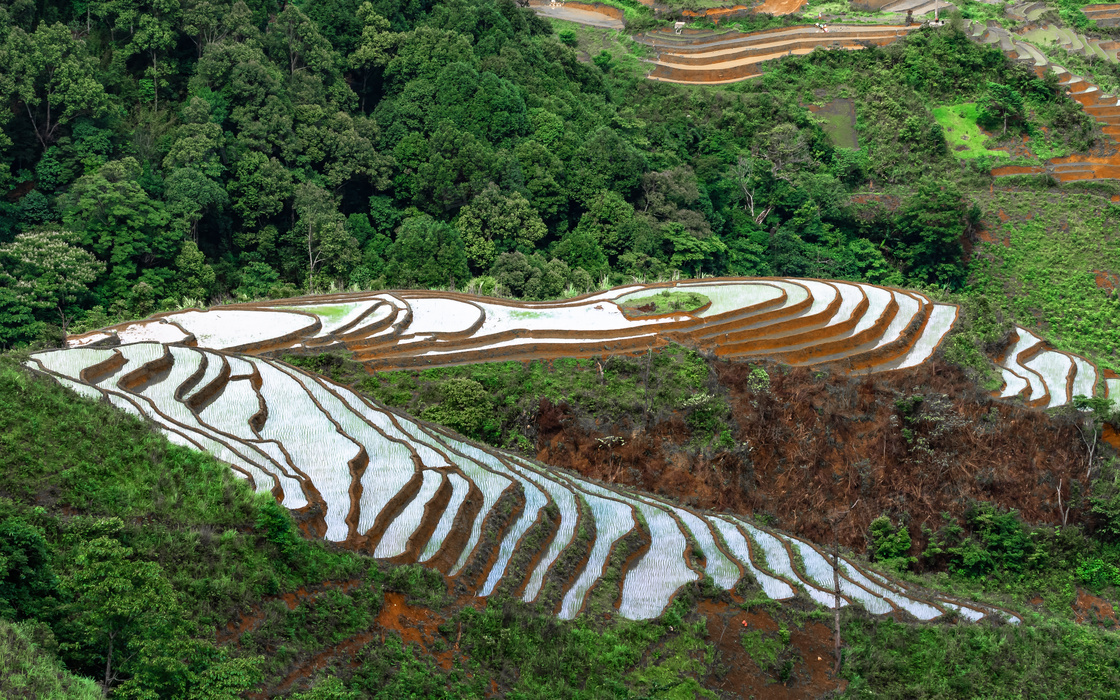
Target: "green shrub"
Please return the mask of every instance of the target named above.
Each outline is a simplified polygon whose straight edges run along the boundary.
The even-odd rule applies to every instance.
[[[916,563],[917,558],[910,556],[912,541],[908,529],[905,525],[895,526],[888,516],[884,515],[877,518],[870,524],[869,541],[869,553],[873,560],[878,561],[898,570],[904,570]]]

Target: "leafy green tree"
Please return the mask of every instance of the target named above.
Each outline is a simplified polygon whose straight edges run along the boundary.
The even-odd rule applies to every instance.
[[[464,285],[470,276],[466,253],[461,236],[455,228],[424,214],[405,219],[398,230],[395,241],[390,249],[386,275],[388,284],[395,287],[437,288]]]
[[[385,71],[386,82],[399,85],[418,78],[434,80],[443,67],[455,63],[466,63],[473,66],[477,63],[469,38],[456,32],[443,30],[427,26],[420,26],[413,30],[402,34],[396,39],[396,52],[388,61]]]
[[[531,248],[546,234],[546,227],[528,201],[519,192],[505,193],[492,183],[476,196],[472,202],[461,209],[456,224],[465,244],[469,260],[480,269],[488,268],[495,260],[500,249],[506,250],[520,244]]]
[[[485,439],[501,429],[494,420],[493,403],[490,393],[479,383],[469,378],[450,378],[440,385],[440,402],[425,409],[421,414],[424,419],[445,425],[469,437],[477,439]],[[488,437],[485,433],[492,433]]]
[[[717,257],[727,253],[727,247],[718,237],[714,236],[702,239],[691,234],[680,223],[668,223],[663,228],[665,239],[671,250],[670,265],[674,268],[696,274],[706,265],[711,264]]]
[[[573,270],[562,260],[555,258],[547,261],[539,252],[528,256],[518,251],[511,253],[502,253],[489,273],[501,286],[518,297],[529,299],[554,299],[560,296],[566,285],[571,284],[580,291],[589,289],[593,283],[590,274],[582,270]]]
[[[416,134],[425,151],[415,170],[415,175],[409,179],[408,191],[415,206],[441,214],[460,208],[488,187],[493,180],[494,153],[486,142],[467,131],[459,129],[449,121],[443,121],[427,140]]]
[[[49,222],[55,218],[54,209],[46,196],[37,190],[33,190],[21,198],[19,204],[20,218],[27,225],[32,226]]]
[[[165,168],[191,167],[212,178],[219,178],[225,171],[218,155],[223,141],[221,126],[211,120],[212,108],[210,102],[200,96],[194,96],[181,108],[183,122],[176,131],[174,140],[163,162]]]
[[[564,234],[559,241],[550,250],[551,254],[564,262],[571,268],[577,268],[585,270],[593,279],[599,279],[609,273],[609,266],[607,258],[600,244],[586,229],[582,230],[578,228]]]
[[[206,263],[205,257],[193,240],[185,240],[182,249],[176,260],[175,266],[179,273],[179,292],[182,297],[201,302],[205,304],[209,299],[214,288],[216,276],[212,267]]]
[[[1113,541],[1120,540],[1120,460],[1113,458],[1104,463],[1093,481],[1089,500],[1091,509],[1095,522],[1096,531],[1106,539]]]
[[[888,240],[893,256],[902,263],[905,274],[914,281],[926,284],[936,284],[956,289],[964,282],[964,272],[962,238],[979,217],[979,210],[968,202],[955,186],[924,182],[904,205],[896,220],[894,232]]]
[[[604,189],[608,189],[626,196],[633,192],[641,182],[642,173],[646,170],[644,158],[635,146],[614,129],[602,127],[591,134],[572,157],[566,172],[566,184],[574,199],[586,203]]]
[[[139,279],[144,270],[169,265],[180,250],[183,233],[170,227],[170,216],[161,202],[152,199],[139,183],[142,168],[134,158],[128,157],[121,160],[109,162],[97,171],[79,178],[64,197],[60,198],[64,223],[80,235],[82,244],[88,247],[107,265],[108,277],[98,289],[103,300],[120,299],[129,296],[127,291]],[[161,294],[164,290],[157,288],[154,293]]]
[[[103,660],[103,686],[107,691],[117,684],[143,649],[145,642],[163,636],[180,622],[177,596],[158,563],[134,560],[132,549],[106,535],[78,544],[73,568],[62,577],[62,591],[73,601],[66,606],[67,625],[74,639],[59,646],[66,651],[83,652]]]
[[[1026,117],[1022,95],[1012,87],[994,82],[987,82],[987,93],[982,104],[980,120],[988,124],[999,124],[1002,120],[1002,134],[1006,134],[1009,121],[1016,123],[1024,121]]]
[[[95,64],[88,55],[82,42],[74,38],[70,30],[60,23],[49,25],[43,23],[30,35],[17,26],[10,31],[0,52],[0,74],[6,74],[14,98],[20,103],[16,109],[27,116],[43,150],[58,139],[61,127],[80,115],[102,116],[109,110],[109,99],[102,85],[95,77]]]
[[[904,571],[917,562],[916,558],[910,556],[912,542],[908,529],[905,525],[895,526],[887,516],[883,515],[873,521],[870,526],[869,535],[870,542],[868,547],[869,553],[873,560],[883,562],[892,567]]]
[[[172,225],[182,231],[193,241],[198,241],[198,223],[208,211],[222,211],[229,203],[229,197],[220,183],[212,179],[202,172],[193,168],[175,168],[166,178],[164,195],[168,214],[172,217]]]
[[[183,0],[182,7],[182,29],[193,41],[197,50],[197,57],[201,58],[205,47],[219,40],[223,34],[223,17],[231,12],[231,3],[212,0]]]
[[[11,619],[36,618],[44,614],[55,601],[58,585],[58,580],[53,570],[51,553],[42,531],[17,517],[9,517],[0,522],[0,616]]]
[[[180,0],[140,0],[140,9],[134,25],[135,29],[129,47],[132,51],[147,53],[149,64],[146,72],[152,81],[153,109],[158,111],[161,71],[159,63],[160,56],[173,47],[178,37],[179,16],[181,9]]]
[[[9,344],[32,339],[38,330],[37,325],[45,323],[48,318],[58,318],[64,335],[72,318],[76,315],[79,304],[88,294],[89,286],[104,272],[105,266],[87,251],[73,244],[73,233],[47,229],[20,234],[11,243],[0,246],[0,343]]]
[[[252,261],[245,264],[239,271],[239,285],[234,291],[235,295],[246,300],[265,298],[279,298],[295,295],[297,290],[291,285],[285,285],[281,280],[279,273],[266,263],[258,261]]]
[[[379,14],[368,0],[358,7],[358,18],[362,24],[361,36],[356,47],[349,57],[350,67],[360,72],[362,79],[359,93],[362,97],[361,109],[365,112],[365,98],[369,81],[376,74],[384,70],[395,53],[399,40],[399,35],[391,31],[389,21]]]
[[[252,226],[262,219],[278,213],[282,210],[286,201],[292,194],[292,174],[281,162],[256,151],[251,151],[238,160],[234,170],[236,178],[228,186],[233,197],[232,205],[235,212],[242,217],[248,226]]]
[[[294,196],[294,208],[298,216],[295,229],[300,235],[305,237],[308,263],[308,289],[314,289],[315,272],[321,266],[329,273],[337,277],[347,277],[358,260],[358,249],[356,241],[347,231],[344,218],[339,212],[336,200],[324,189],[311,183],[303,183],[296,188]]]
[[[543,143],[534,139],[521,139],[515,147],[514,152],[528,198],[531,204],[545,221],[559,220],[568,208],[568,194],[558,180],[563,170],[563,165],[559,157]]]
[[[592,59],[594,64],[598,67],[605,73],[610,72],[613,66],[613,56],[609,51],[603,50]]]
[[[330,44],[320,33],[315,23],[294,3],[287,3],[284,8],[269,25],[265,43],[270,54],[278,63],[282,61],[291,77],[298,72],[307,71],[314,75],[333,77],[337,72],[334,53]]]
[[[619,194],[609,190],[603,190],[588,203],[588,210],[581,217],[575,229],[577,233],[588,235],[599,244],[605,253],[615,258],[631,248],[636,232],[640,226],[635,220],[635,208]]]

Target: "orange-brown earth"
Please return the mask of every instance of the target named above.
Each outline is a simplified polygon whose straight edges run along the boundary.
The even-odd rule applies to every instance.
[[[1073,605],[1075,615],[1078,622],[1083,623],[1087,621],[1094,622],[1114,628],[1118,623],[1117,614],[1112,604],[1097,596],[1093,595],[1082,589],[1078,589],[1078,596]]]
[[[436,642],[442,637],[438,627],[450,617],[450,613],[440,613],[423,606],[409,604],[403,593],[389,591],[384,594],[384,603],[373,624],[361,632],[300,661],[288,669],[283,677],[250,697],[266,698],[308,686],[323,671],[331,667],[336,670],[356,667],[361,663],[360,652],[368,644],[383,644],[389,634],[396,634],[405,646],[416,646],[419,652],[434,659],[443,670],[450,670],[455,658],[466,658],[459,650],[457,642],[449,648]],[[359,581],[327,582],[312,591],[304,589],[267,599],[241,618],[241,622],[219,633],[219,641],[237,642],[243,634],[251,631],[264,622],[268,615],[263,604],[269,600],[281,599],[291,611],[301,603],[310,601],[323,592],[332,588],[348,591],[359,585]],[[477,599],[468,602],[477,604]],[[458,603],[453,609],[461,607]]]
[[[767,0],[752,9],[757,14],[785,15],[796,12],[802,8],[807,2],[807,0]]]
[[[1037,523],[1059,523],[1056,486],[1084,478],[1085,449],[1071,420],[991,398],[959,370],[935,360],[919,368],[868,378],[828,375],[803,368],[788,370],[770,369],[770,387],[752,389],[748,364],[716,362],[714,367],[731,403],[735,449],[695,447],[696,438],[708,442],[711,436],[695,436],[677,415],[644,429],[639,425],[596,426],[580,416],[577,408],[542,401],[537,419],[539,460],[590,476],[676,498],[692,506],[766,516],[777,526],[819,542],[832,539],[827,512],[856,503],[856,507],[840,528],[841,542],[862,551],[870,522],[883,513],[909,521],[916,553],[920,546],[922,524],[938,529],[943,511],[960,517],[972,502],[985,501],[1020,510],[1026,520]],[[907,414],[899,403],[917,395],[927,397]],[[600,441],[606,435],[617,435],[622,441]]]
[[[824,697],[847,686],[847,681],[834,677],[833,637],[830,628],[818,622],[806,622],[802,628],[789,628],[789,648],[779,656],[782,664],[788,659],[792,663],[784,675],[780,668],[762,668],[745,648],[741,640],[743,635],[758,632],[765,638],[775,638],[779,634],[779,625],[766,610],[746,610],[703,599],[698,605],[698,610],[706,619],[708,638],[719,654],[719,664],[727,673],[707,678],[705,686],[731,697],[776,700],[798,700]]]

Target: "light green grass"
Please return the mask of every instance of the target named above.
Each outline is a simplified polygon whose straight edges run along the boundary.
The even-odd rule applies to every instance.
[[[296,306],[276,307],[279,309],[292,310],[313,313],[327,321],[332,322],[336,322],[354,309],[354,304],[347,304],[343,305],[317,306]]]
[[[625,313],[630,316],[648,314],[662,314],[674,311],[692,311],[710,303],[710,298],[695,292],[670,292],[666,290],[656,294],[628,300],[620,305]],[[651,310],[639,310],[651,304],[655,307]]]
[[[972,266],[970,293],[982,295],[1000,315],[1040,334],[1059,349],[1080,353],[1102,366],[1120,370],[1120,299],[1097,286],[1093,270],[1120,271],[1120,237],[1116,234],[1120,223],[1120,208],[1101,196],[1086,194],[1055,194],[1020,191],[996,192],[992,195],[984,193],[978,197],[990,234],[998,240],[1008,238],[1010,245],[982,244]],[[1009,219],[1001,222],[1000,211]]]
[[[54,656],[34,643],[32,633],[37,623],[11,623],[0,618],[0,698],[38,698],[42,700],[100,700],[102,693],[100,688],[94,681],[70,674]],[[38,624],[38,628],[50,635],[45,625]]]
[[[575,32],[578,42],[576,50],[593,58],[605,50],[612,55],[612,72],[616,74],[627,74],[636,78],[644,78],[650,67],[648,63],[643,63],[641,59],[649,53],[648,48],[634,41],[622,31],[599,27],[594,27],[552,17],[547,17],[557,32],[567,29]]]
[[[941,125],[945,132],[945,136],[951,151],[960,158],[976,158],[983,155],[1008,157],[1008,152],[1001,150],[989,150],[983,146],[987,138],[981,131],[977,123],[978,111],[976,103],[965,103],[958,105],[933,108],[932,113],[937,123]],[[966,147],[958,150],[962,146]]]
[[[821,126],[835,146],[844,148],[859,149],[858,139],[855,124],[855,108],[853,102],[841,102],[834,100],[821,107],[815,115],[821,122]]]

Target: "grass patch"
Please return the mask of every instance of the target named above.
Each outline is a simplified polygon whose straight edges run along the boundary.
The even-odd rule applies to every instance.
[[[676,311],[690,312],[700,308],[710,303],[710,298],[695,292],[685,292],[664,290],[664,291],[651,295],[628,300],[619,305],[625,315],[630,316],[635,316],[665,314]]]
[[[821,126],[835,146],[842,148],[859,149],[856,127],[856,114],[854,102],[850,99],[840,98],[823,105],[814,115],[821,120]]]
[[[978,111],[976,103],[965,103],[957,105],[937,107],[932,110],[934,118],[944,130],[946,139],[953,154],[961,158],[976,158],[982,156],[1008,156],[1008,152],[1001,150],[989,150],[983,146],[987,138],[981,131],[977,123]]]
[[[302,311],[314,314],[329,322],[336,322],[353,310],[354,306],[350,304],[344,305],[316,306],[312,310],[305,306],[298,306],[276,307],[276,308],[285,310]]]
[[[65,670],[51,652],[43,648],[40,644],[55,645],[54,637],[46,626],[29,622],[12,624],[0,618],[0,698],[40,698],[82,700],[100,700],[103,696],[100,688],[92,680],[77,677]],[[37,636],[41,644],[35,642]]]

